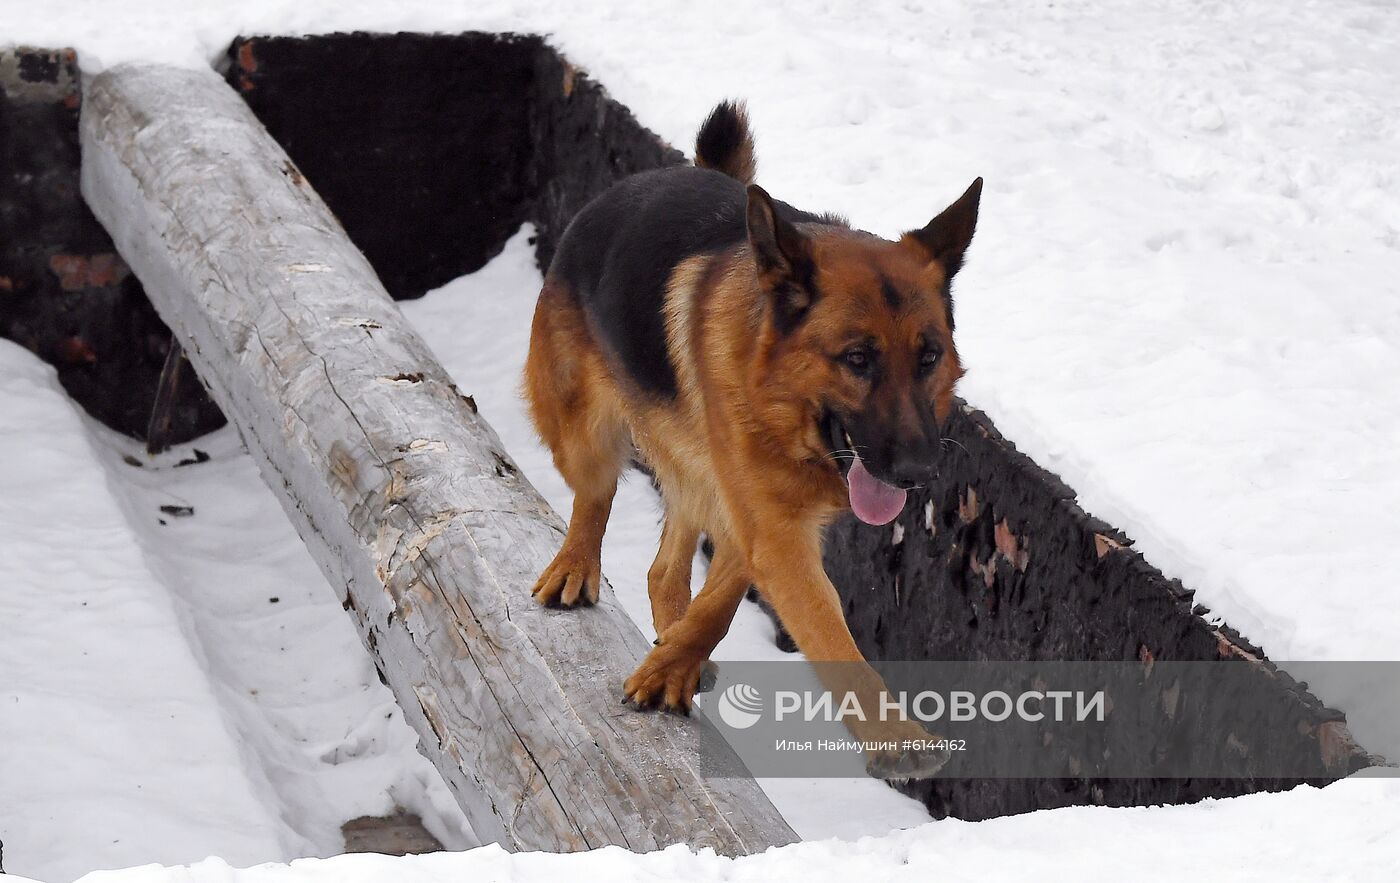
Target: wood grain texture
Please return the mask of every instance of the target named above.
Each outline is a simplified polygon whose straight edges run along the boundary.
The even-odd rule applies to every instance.
[[[605,585],[599,607],[580,611],[547,610],[530,600],[528,588],[562,541],[563,524],[515,466],[492,430],[400,314],[369,266],[305,179],[232,90],[214,72],[124,65],[93,78],[82,110],[83,191],[219,404],[236,427],[347,610],[430,757],[453,790],[480,838],[513,849],[571,851],[613,844],[644,851],[680,841],[739,855],[796,838],[751,779],[703,776],[702,763],[724,754],[721,738],[702,721],[633,712],[619,705],[619,687],[648,646]]]

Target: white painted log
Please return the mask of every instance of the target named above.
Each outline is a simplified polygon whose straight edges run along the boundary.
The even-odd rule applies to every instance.
[[[680,841],[738,855],[796,839],[753,780],[702,777],[704,749],[720,750],[717,733],[690,719],[634,712],[620,705],[620,686],[648,646],[605,586],[599,607],[575,611],[546,610],[533,603],[528,588],[562,542],[563,523],[516,468],[497,437],[406,321],[328,209],[242,101],[213,71],[125,65],[96,76],[86,88],[81,124],[83,194],[246,444],[354,621],[428,754],[454,791],[479,837],[513,850],[571,851],[611,844],[644,851]]]

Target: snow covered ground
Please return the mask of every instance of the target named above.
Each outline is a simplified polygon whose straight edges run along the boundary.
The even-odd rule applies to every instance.
[[[1285,4],[1254,0],[770,3],[731,7],[629,2],[282,0],[76,0],[46,4],[0,0],[0,43],[77,47],[87,70],[131,59],[207,64],[237,33],[483,29],[543,32],[665,138],[686,147],[706,110],[720,97],[747,96],[759,138],[761,183],[802,207],[845,212],[856,225],[888,234],[923,223],[978,174],[987,178],[981,228],[958,286],[960,349],[970,370],[962,388],[1018,445],[1077,489],[1086,508],[1126,529],[1147,556],[1277,659],[1395,659],[1400,610],[1392,579],[1400,560],[1400,388],[1400,302],[1400,8],[1388,0]],[[393,711],[344,627],[315,666],[327,683],[292,685],[282,673],[308,670],[261,642],[278,627],[305,629],[323,589],[313,568],[272,591],[228,565],[295,559],[281,522],[231,486],[253,484],[227,438],[210,441],[211,464],[137,469],[120,462],[120,444],[80,421],[37,361],[0,342],[0,560],[15,562],[0,601],[0,832],[8,868],[56,883],[85,868],[216,855],[235,865],[325,851],[331,824],[393,800],[415,806],[451,841],[453,819],[399,729],[370,719]],[[1064,810],[974,825],[946,822],[859,844],[812,843],[735,863],[672,851],[655,856],[505,857],[493,849],[382,865],[360,858],[261,871],[238,879],[434,879],[447,876],[588,877],[954,874],[986,876],[1033,867],[1060,877],[1116,862],[1153,873],[1226,871],[1232,876],[1376,877],[1400,867],[1400,792],[1393,781],[1351,781],[1334,787],[1163,810]],[[464,280],[408,308],[464,388],[483,402],[509,391],[507,371],[482,372],[458,322],[478,308],[507,323],[516,306],[448,303],[495,284],[511,304],[526,273],[519,243],[474,282]],[[621,497],[604,567],[635,614],[656,511],[643,486]],[[878,785],[832,798],[823,783],[780,783],[779,804],[805,808],[811,836],[849,832],[812,817],[869,814],[885,826],[913,821]],[[508,438],[517,459],[556,506],[567,497],[538,452]],[[760,653],[767,623],[747,615],[720,653]],[[197,536],[207,516],[232,536],[241,510],[252,555]],[[150,504],[175,497],[195,502],[195,518],[152,526]],[[119,880],[234,879],[214,865],[189,872],[132,872]],[[223,657],[230,639],[259,641],[256,651]],[[520,362],[503,334],[496,365]]]
[[[974,823],[949,820],[879,837],[807,842],[735,860],[678,846],[640,856],[615,847],[566,856],[543,853],[509,855],[494,844],[464,853],[397,858],[361,855],[234,870],[227,861],[212,859],[189,868],[145,868],[89,874],[80,883],[441,883],[478,880],[547,883],[564,879],[624,883],[676,880],[693,881],[840,883],[869,880],[892,881],[1038,879],[1089,881],[1216,879],[1239,881],[1393,880],[1396,875],[1395,810],[1400,801],[1400,780],[1348,780],[1322,790],[1304,788],[1278,795],[1256,795],[1189,806],[1119,809],[1076,807]]]
[[[436,771],[416,752],[416,739],[362,649],[353,627],[230,428],[150,461],[139,446],[80,415],[48,367],[10,342],[0,340],[0,557],[10,568],[0,600],[0,620],[9,624],[0,646],[0,833],[7,869],[60,883],[95,868],[194,861],[215,854],[241,864],[344,851],[340,825],[358,815],[388,815],[397,805],[419,814],[443,843],[459,849],[476,843]],[[177,466],[197,449],[211,456],[207,463]]]

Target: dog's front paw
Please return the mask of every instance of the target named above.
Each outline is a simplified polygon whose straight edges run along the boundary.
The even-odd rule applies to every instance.
[[[601,565],[599,555],[595,552],[578,552],[564,546],[532,587],[532,595],[540,603],[546,606],[573,607],[580,604],[592,605],[598,602],[601,580]]]
[[[703,677],[709,673],[713,678],[713,667],[708,658],[708,653],[678,641],[663,641],[655,646],[635,672],[624,683],[625,702],[640,708],[659,708],[689,714],[691,701]]]
[[[915,738],[898,740],[899,748],[873,750],[866,753],[865,769],[871,777],[886,780],[909,780],[929,778],[938,773],[946,764],[952,755],[945,742],[925,732]]]

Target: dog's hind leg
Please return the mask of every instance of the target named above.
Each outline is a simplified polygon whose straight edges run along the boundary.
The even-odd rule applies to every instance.
[[[648,573],[648,590],[656,633],[659,637],[675,622],[683,616],[691,601],[691,578],[692,564],[698,541],[699,532],[687,517],[668,508],[657,556]]]
[[[630,454],[630,437],[606,362],[589,335],[576,299],[559,284],[548,280],[537,304],[525,374],[525,390],[535,426],[553,453],[554,463],[574,493],[573,508],[563,546],[532,588],[532,594],[541,604],[570,606],[597,602],[601,581],[601,545],[619,478]]]

